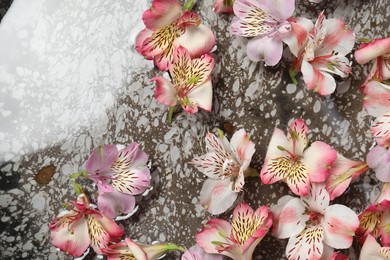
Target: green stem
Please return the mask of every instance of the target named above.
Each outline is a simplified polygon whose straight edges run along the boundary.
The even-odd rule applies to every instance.
[[[249,167],[248,167],[246,171],[244,172],[244,176],[247,177],[259,177],[259,173],[256,169]]]
[[[167,121],[169,125],[171,125],[174,112],[175,112],[178,106],[176,105],[174,106],[169,107],[169,109]]]
[[[81,195],[79,194],[83,193],[83,189],[82,189],[81,185],[73,181],[71,181],[71,183],[77,195]]]
[[[197,2],[197,0],[187,0],[184,5],[184,7],[183,5],[184,11],[188,11],[192,10],[192,9]]]
[[[82,171],[75,173],[71,174],[69,177],[70,179],[74,179],[80,177],[84,177],[88,175],[87,171],[86,170],[82,170]]]
[[[290,77],[293,82],[294,85],[298,85],[298,82],[296,78],[297,72],[291,68],[290,67],[289,73]]]

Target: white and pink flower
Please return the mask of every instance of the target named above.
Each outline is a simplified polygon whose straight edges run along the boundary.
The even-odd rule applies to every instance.
[[[108,216],[114,218],[122,213],[126,214],[132,211],[135,206],[135,200],[134,196],[142,193],[150,187],[150,172],[146,164],[149,157],[139,148],[139,143],[133,143],[120,150],[114,145],[104,145],[93,150],[86,163],[87,177],[94,181],[99,189],[98,204],[99,209]]]
[[[303,75],[303,79],[308,88],[322,95],[328,95],[334,92],[336,88],[336,83],[331,74],[336,74],[343,78],[347,77],[351,72],[350,61],[345,56],[352,50],[355,41],[355,37],[352,31],[348,28],[344,22],[339,19],[326,19],[322,12],[318,18],[314,26],[310,31],[309,36],[300,47],[300,51],[292,69],[294,75],[300,70]]]
[[[272,230],[272,234],[277,238],[281,239],[290,238],[286,250],[287,259],[320,259],[326,250],[331,252],[332,248],[339,249],[349,248],[352,244],[354,234],[359,225],[359,219],[355,212],[343,205],[336,204],[329,206],[329,194],[326,190],[324,184],[312,184],[308,196],[297,198],[287,195],[279,199],[278,204],[270,209],[274,216],[274,224]]]
[[[362,91],[365,96],[363,100],[363,105],[366,110],[368,114],[374,117],[380,117],[386,114],[390,111],[390,86],[377,81],[369,81],[362,90]]]
[[[95,209],[90,206],[90,201],[84,193],[82,193],[78,196],[77,201],[73,201],[67,204],[71,209],[60,213],[55,219],[53,219],[49,226],[51,233],[51,241],[52,245],[69,254],[76,257],[81,255],[91,246],[96,253],[101,254],[103,253],[102,249],[106,247],[111,242],[118,241],[124,234],[124,230],[120,227],[111,219],[103,213]]]
[[[376,118],[376,119],[371,126],[370,129],[372,135],[375,139],[378,145],[385,147],[390,147],[390,110],[386,113]]]
[[[214,59],[211,55],[207,54],[195,59],[191,59],[189,52],[183,47],[178,47],[175,52],[173,63],[170,67],[169,70],[172,80],[170,81],[161,76],[152,78],[157,84],[154,95],[158,102],[171,107],[175,107],[177,104],[181,104],[182,108],[188,113],[194,113],[198,112],[198,106],[210,112],[212,107],[212,90],[211,73],[214,67]]]
[[[255,211],[245,203],[240,203],[234,210],[231,223],[224,220],[215,218],[208,221],[203,228],[195,237],[198,246],[200,246],[205,251],[210,254],[218,254],[227,256],[233,259],[237,259],[248,260],[252,259],[252,255],[255,248],[261,241],[267,233],[272,224],[272,214],[268,211],[268,207],[262,206]]]
[[[219,132],[219,138],[209,132],[206,137],[206,145],[208,153],[199,157],[194,158],[192,161],[195,167],[209,178],[204,182],[200,195],[200,201],[203,207],[212,214],[216,215],[224,212],[231,207],[236,200],[239,192],[241,191],[245,183],[245,172],[248,168],[255,150],[255,145],[251,140],[243,128],[232,135],[230,143],[220,130]]]
[[[368,43],[362,43],[357,51],[355,51],[355,55],[356,61],[360,64],[365,64],[373,60],[374,60],[374,64],[366,78],[363,84],[363,88],[369,81],[373,80],[381,82],[390,78],[390,37],[388,38],[380,39],[376,39]]]
[[[376,176],[380,181],[385,182],[390,182],[390,149],[380,146],[376,146],[372,149],[371,149],[367,155],[367,162],[370,168],[374,169]]]
[[[214,4],[215,4],[213,11],[218,14],[223,13],[233,13],[233,5],[235,0],[214,0]]]
[[[359,260],[386,260],[390,259],[390,247],[381,247],[380,245],[373,236],[369,235],[368,235],[364,243],[360,253]]]
[[[188,249],[182,256],[181,260],[221,260],[223,259],[221,255],[211,254],[206,253],[204,250],[197,245],[195,245]]]
[[[170,243],[156,244],[149,245],[143,244],[138,243],[129,238],[125,238],[124,242],[114,244],[107,247],[102,250],[105,255],[107,256],[107,260],[135,259],[140,260],[154,260],[158,259],[167,252],[176,250],[185,251],[183,247]]]
[[[136,49],[140,54],[144,55],[146,59],[153,60],[156,66],[161,70],[165,71],[169,69],[169,65],[173,62],[173,58],[176,48],[183,45],[188,51],[189,55],[193,58],[198,57],[211,51],[215,44],[215,37],[213,33],[207,26],[200,24],[200,17],[195,13],[188,11],[184,13],[178,1],[174,0],[154,0],[150,9],[145,11],[142,18],[146,27],[138,36],[136,42]]]
[[[336,159],[337,155],[336,151],[326,143],[319,141],[315,141],[308,147],[308,140],[307,135],[308,129],[303,120],[299,119],[292,122],[289,127],[287,137],[280,129],[275,128],[268,148],[263,167],[260,174],[261,180],[263,184],[272,184],[281,180],[287,183],[293,193],[303,196],[308,195],[310,183],[315,182],[324,182],[328,176],[330,168]]]

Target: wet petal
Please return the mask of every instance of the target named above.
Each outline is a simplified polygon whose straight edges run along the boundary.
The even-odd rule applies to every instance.
[[[280,38],[276,37],[268,36],[264,36],[256,37],[248,41],[247,48],[247,54],[249,59],[253,61],[260,61],[264,60],[266,65],[273,66],[277,64],[280,60],[282,56],[283,48],[283,44]]]
[[[182,14],[180,3],[175,0],[154,0],[152,3],[152,7],[144,12],[142,18],[144,23],[147,28],[151,30],[155,30],[160,29],[172,23],[179,18]]]
[[[323,228],[319,225],[313,225],[309,226],[298,235],[289,239],[288,244],[286,248],[286,254],[288,259],[318,259],[321,257],[323,250],[323,245],[324,233]]]
[[[358,50],[354,53],[357,62],[360,64],[364,64],[378,57],[390,52],[390,37],[388,38],[380,39],[376,39],[373,41],[367,44],[362,44],[360,45]]]
[[[173,106],[177,104],[177,99],[176,95],[177,95],[175,87],[174,87],[170,81],[160,76],[151,79],[151,81],[155,81],[157,84],[154,95],[157,101],[165,105],[172,106]]]
[[[111,192],[103,192],[99,193],[98,200],[98,206],[99,210],[110,218],[114,218],[122,214],[126,214],[130,212],[134,209],[135,205],[135,199],[133,195],[122,193],[115,190]]]
[[[301,69],[301,73],[302,71],[304,81],[308,88],[322,95],[327,95],[331,94],[335,91],[336,87],[336,84],[334,79],[331,75],[316,68],[311,65],[308,61],[304,60],[302,62]]]
[[[363,88],[363,92],[365,96],[363,100],[363,107],[367,110],[368,114],[372,116],[377,117],[381,116],[389,111],[390,111],[390,91],[389,86],[376,81],[371,81]]]

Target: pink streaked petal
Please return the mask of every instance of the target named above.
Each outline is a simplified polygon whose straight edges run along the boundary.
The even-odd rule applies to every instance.
[[[221,260],[223,259],[221,255],[209,254],[207,253],[201,248],[197,245],[195,245],[188,249],[182,256],[181,260]]]
[[[312,29],[314,25],[311,20],[301,17],[292,17],[287,21],[289,22],[291,27],[291,31],[290,32],[283,35],[282,34],[282,39],[288,46],[290,50],[296,58],[297,57],[298,57],[301,49],[303,48],[308,38],[308,34],[311,29]]]
[[[283,48],[283,44],[280,38],[276,36],[270,36],[266,35],[264,36],[260,36],[250,40],[247,45],[247,54],[249,59],[253,61],[260,61],[264,60],[265,64],[269,66],[273,66],[277,64],[280,60],[282,56]]]
[[[390,245],[390,213],[389,209],[388,209],[384,211],[381,217],[380,222],[379,231],[381,238],[380,242],[382,246],[389,247]]]
[[[363,107],[367,110],[368,114],[372,116],[377,117],[381,116],[389,111],[390,111],[390,90],[388,85],[381,83],[377,81],[371,81],[363,88],[363,92],[365,96],[363,100]]]
[[[164,27],[172,23],[179,18],[182,14],[180,3],[175,0],[153,0],[152,7],[144,12],[142,18],[145,25],[148,29],[152,30],[156,30]]]
[[[130,250],[136,259],[144,260],[148,260],[149,259],[147,253],[142,249],[140,245],[139,245],[131,239],[126,237],[125,242],[127,246]]]
[[[98,207],[100,211],[106,215],[111,218],[114,218],[122,214],[126,214],[130,212],[134,209],[135,205],[135,199],[133,195],[130,195],[119,192],[115,190],[111,191],[113,192],[108,192],[104,193],[104,192],[99,193],[98,200]]]
[[[324,229],[324,242],[328,245],[336,249],[341,249],[348,248],[352,245],[353,237],[357,228],[358,228],[360,223],[357,214],[349,208],[343,205],[336,204],[328,207],[325,211],[324,217],[321,219],[321,223]]]
[[[288,259],[320,259],[323,251],[323,245],[324,233],[323,228],[319,225],[313,225],[309,226],[304,230],[297,236],[291,237],[288,242],[286,249],[286,254]]]
[[[379,146],[376,146],[372,149],[371,149],[367,155],[367,162],[370,168],[374,169],[376,174],[376,176],[380,181],[385,182],[390,182],[390,154],[389,150],[383,147]]]
[[[279,199],[278,204],[270,209],[274,216],[274,224],[272,230],[272,235],[277,238],[282,239],[291,237],[297,235],[303,231],[306,226],[306,222],[309,218],[309,215],[305,214],[305,208],[303,204],[299,198],[295,198],[287,195]]]
[[[174,47],[182,46],[187,49],[191,57],[194,58],[199,57],[204,54],[210,53],[212,49],[215,45],[216,41],[214,34],[210,28],[202,24],[198,25],[200,26],[187,28],[184,34],[177,38],[173,43]]]
[[[314,26],[310,32],[310,41],[311,43],[313,48],[316,48],[320,46],[323,42],[326,36],[327,28],[325,25],[326,18],[324,14],[324,11],[322,11],[319,15]]]
[[[310,181],[317,182],[324,182],[328,176],[329,170],[331,166],[335,161],[337,157],[337,153],[332,147],[325,143],[320,141],[315,141],[317,142],[312,143],[309,148],[305,150],[304,155],[303,161],[307,166],[310,177]]]
[[[293,154],[302,155],[304,150],[308,144],[308,140],[307,136],[308,128],[305,123],[302,119],[297,119],[292,122],[289,127],[287,137],[289,141],[293,143]]]
[[[154,62],[155,66],[157,66],[159,70],[163,71],[167,71],[172,65],[173,60],[173,56],[175,49],[173,46],[173,42],[172,44],[168,45],[166,49],[162,52],[154,56]]]
[[[325,60],[326,62],[323,67],[321,63],[321,71],[326,72],[332,73],[338,75],[343,78],[345,78],[351,73],[351,69],[350,62],[346,57],[339,55],[333,55]]]
[[[250,161],[255,151],[255,144],[251,141],[249,136],[244,129],[241,129],[233,134],[233,135],[230,142],[234,151],[235,151],[238,156],[238,158],[241,163],[245,161],[245,160],[249,160]]]
[[[211,113],[212,105],[212,95],[213,93],[212,88],[212,84],[211,80],[207,80],[203,85],[197,86],[186,95],[188,99],[192,105],[193,106],[200,107],[206,111]],[[197,108],[196,111],[194,112],[197,112]]]
[[[217,154],[213,153],[208,153],[205,155],[203,155],[199,157],[195,157],[192,161],[192,163],[197,169],[208,177],[214,179],[223,179],[228,176],[227,175],[224,170],[223,166],[226,158],[220,157]]]
[[[136,48],[137,52],[144,56],[148,59],[152,59],[153,57],[154,56],[150,56],[149,53],[144,53],[143,50],[144,43],[146,39],[151,37],[153,35],[153,31],[146,28],[139,33],[139,34],[136,39]]]
[[[237,199],[238,193],[232,191],[230,179],[229,178],[222,180],[207,179],[204,183],[200,192],[200,202],[203,207],[209,212],[214,215],[217,215],[223,213],[231,207]]]
[[[88,173],[93,174],[96,172],[101,172],[108,171],[113,163],[117,160],[118,156],[118,150],[116,146],[112,144],[108,144],[110,145],[104,145],[100,147],[94,149],[92,153],[89,157],[86,163],[86,169]]]
[[[382,183],[381,191],[379,196],[376,200],[376,202],[380,203],[385,200],[390,201],[390,183],[386,182],[384,183]]]
[[[151,81],[155,81],[157,84],[157,86],[155,90],[154,96],[157,100],[159,102],[165,105],[171,106],[175,106],[177,103],[176,90],[175,88],[170,81],[160,76],[159,77],[155,77],[151,79]]]
[[[304,205],[312,211],[317,213],[324,214],[326,209],[329,205],[330,200],[329,197],[329,193],[326,191],[325,186],[323,183],[319,184],[315,183],[312,183],[309,190],[310,190],[308,195],[304,197],[300,197]]]
[[[364,64],[378,57],[390,52],[390,36],[389,38],[381,39],[376,39],[373,41],[367,44],[361,44],[355,54],[356,61],[360,64]]]
[[[86,215],[86,219],[90,236],[91,241],[90,245],[97,254],[103,254],[102,249],[103,249],[108,246],[108,245],[111,240],[110,234],[107,232],[110,230],[106,230],[102,225],[100,221],[103,217],[98,215],[92,214],[88,214],[90,215]],[[122,234],[123,236],[124,232],[122,229]]]
[[[380,252],[381,247],[380,245],[373,236],[369,234],[365,240],[365,241],[361,249],[360,256],[359,260],[360,259],[369,260],[386,260],[387,258],[381,255]]]
[[[201,20],[200,16],[196,13],[189,11],[187,11],[178,19],[176,24],[184,29],[188,27],[196,27],[200,25]]]
[[[301,69],[301,73],[302,71],[304,81],[308,88],[322,95],[327,95],[331,94],[335,91],[336,87],[336,83],[334,79],[330,74],[322,72],[322,71],[313,67],[308,61],[304,60],[302,62]]]
[[[388,140],[390,139],[390,113],[387,113],[377,118],[371,126],[370,129],[371,133],[374,138],[379,138],[383,139]]]
[[[233,13],[233,8],[234,0],[227,0],[229,1],[223,0],[214,0],[215,7],[214,5],[213,11],[218,14],[223,13]],[[227,2],[226,4],[224,3]]]
[[[306,165],[300,162],[301,163],[296,164],[295,162],[291,162],[287,163],[287,162],[288,161],[284,160],[277,163],[281,165],[280,168],[284,167],[284,171],[288,172],[288,176],[286,176],[286,182],[289,187],[294,194],[301,196],[305,196],[307,195],[309,191],[310,179],[309,173]]]
[[[273,0],[264,0],[262,1],[258,1],[263,10],[267,12],[270,16],[272,16],[274,20],[283,21],[287,20],[290,16],[291,17],[294,12],[295,8],[295,0],[285,0],[281,1],[281,0],[277,1]]]

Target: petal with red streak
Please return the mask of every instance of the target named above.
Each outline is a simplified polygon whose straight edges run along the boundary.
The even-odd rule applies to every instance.
[[[143,14],[142,18],[145,25],[148,29],[152,30],[156,30],[164,27],[172,23],[181,17],[182,13],[180,3],[175,0],[154,0],[150,9],[146,10]]]
[[[363,107],[367,110],[368,114],[372,116],[377,117],[381,116],[390,111],[390,87],[377,81],[371,81],[363,88],[363,92],[365,96],[363,100]]]
[[[356,52],[354,53],[356,61],[360,64],[364,64],[378,57],[390,52],[390,37],[382,39],[376,39],[373,41],[367,44],[361,44]]]
[[[155,77],[151,79],[151,81],[155,81],[157,84],[154,95],[157,101],[165,105],[171,106],[175,106],[177,103],[177,99],[176,95],[177,95],[175,87],[173,86],[171,82],[164,78],[160,76],[159,77]]]
[[[301,67],[301,71],[303,75],[303,79],[308,88],[322,95],[327,95],[331,94],[335,91],[336,87],[336,83],[333,77],[329,74],[321,71],[320,69],[316,68],[306,60],[303,60],[302,63]]]
[[[323,228],[319,225],[313,225],[309,226],[298,235],[290,238],[287,245],[286,250],[286,254],[288,259],[320,259],[322,254],[324,245],[323,246],[324,233]]]

